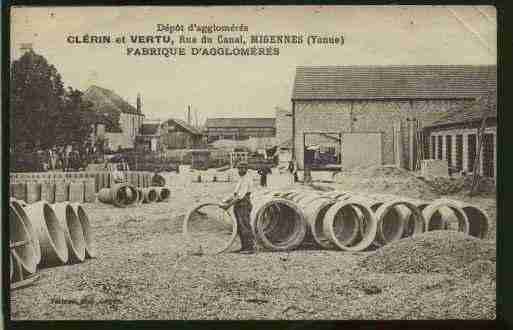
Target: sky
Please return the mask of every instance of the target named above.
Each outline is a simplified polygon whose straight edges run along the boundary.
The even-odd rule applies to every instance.
[[[143,111],[147,118],[174,118],[185,119],[187,106],[191,106],[193,116],[197,111],[200,124],[208,117],[273,117],[277,106],[289,110],[296,66],[337,65],[396,65],[497,64],[496,9],[490,6],[309,6],[253,7],[117,7],[13,7],[11,21],[11,60],[19,58],[21,43],[31,43],[35,52],[44,56],[61,74],[65,85],[84,90],[93,84],[112,90],[135,106],[137,93],[142,95]],[[102,44],[72,44],[67,42],[68,36],[97,35],[170,35],[156,30],[157,24],[194,24],[245,24],[248,28],[246,35],[257,34],[279,35],[288,34],[301,34],[344,35],[344,45],[296,45],[280,46],[280,56],[179,56],[175,57],[143,56],[126,56],[126,48],[138,45]],[[171,47],[164,45],[140,45],[139,47]],[[216,33],[235,36],[240,33]]]

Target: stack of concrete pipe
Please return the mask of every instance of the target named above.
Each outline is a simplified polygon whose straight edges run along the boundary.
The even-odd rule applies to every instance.
[[[171,193],[170,189],[167,187],[157,187],[137,188],[129,184],[116,184],[109,188],[104,188],[99,191],[98,196],[98,200],[104,203],[111,204],[120,207],[125,207],[133,205],[137,205],[144,203],[163,202],[169,200]]]
[[[100,171],[88,172],[52,172],[30,173],[10,173],[10,196],[19,200],[23,200],[30,204],[42,200],[52,203],[64,202],[64,201],[84,203],[85,202],[94,202],[96,193],[105,188],[110,188],[114,186],[113,178],[110,172],[106,171]],[[131,171],[123,172],[127,183],[140,189],[149,187],[152,173],[148,172]]]
[[[56,266],[83,262],[87,258],[92,258],[96,256],[90,223],[87,213],[80,203],[71,203],[67,202],[52,204],[42,201],[29,204],[11,197],[9,207],[11,259],[11,282],[14,288],[21,283],[25,283],[35,276],[38,268]]]
[[[480,238],[486,238],[489,230],[489,218],[484,211],[477,207],[463,202],[443,199],[428,202],[388,195],[374,195],[349,192],[334,191],[330,193],[307,190],[293,190],[283,191],[261,190],[254,193],[252,197],[253,206],[250,218],[251,228],[260,245],[267,249],[277,251],[293,250],[305,243],[313,243],[319,248],[358,252],[364,250],[378,248],[397,240],[433,230],[456,230]]]

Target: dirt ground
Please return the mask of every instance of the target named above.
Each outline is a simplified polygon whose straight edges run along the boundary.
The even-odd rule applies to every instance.
[[[92,224],[98,252],[97,258],[87,260],[83,263],[50,268],[40,270],[41,278],[35,285],[11,292],[11,317],[16,320],[89,319],[133,320],[138,319],[423,319],[442,319],[495,318],[495,264],[491,265],[493,276],[469,276],[468,272],[454,273],[435,272],[419,273],[375,273],[362,266],[362,261],[377,252],[352,253],[322,250],[300,250],[288,252],[261,252],[254,255],[227,253],[214,256],[189,254],[181,232],[184,215],[188,209],[200,202],[218,201],[233,189],[234,183],[195,183],[174,185],[171,181],[172,197],[168,202],[148,204],[122,209],[99,203],[85,204]],[[482,207],[490,214],[492,226],[488,240],[495,242],[495,195],[489,195],[469,198],[462,194],[443,197],[464,200]],[[405,180],[387,176],[372,192],[389,193],[411,197],[409,185],[398,187],[393,183]],[[336,189],[365,191],[370,189],[366,182],[358,186],[355,182],[350,186],[344,183],[324,184]],[[414,185],[415,197],[430,200],[437,197],[433,192],[417,193],[424,190]]]

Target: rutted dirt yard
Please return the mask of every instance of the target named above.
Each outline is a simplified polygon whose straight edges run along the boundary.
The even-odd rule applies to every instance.
[[[172,196],[169,202],[146,204],[136,207],[121,209],[99,203],[85,205],[92,223],[99,256],[83,263],[39,270],[42,277],[35,285],[11,292],[11,311],[13,319],[226,319],[414,319],[495,318],[495,196],[477,197],[448,196],[480,205],[490,214],[492,224],[489,240],[468,239],[456,233],[434,232],[415,239],[404,239],[375,252],[350,253],[337,251],[301,250],[284,253],[262,252],[252,255],[229,253],[214,256],[189,254],[186,250],[181,232],[185,212],[196,203],[219,200],[232,190],[234,183],[193,183],[188,186],[174,186],[171,182]],[[455,269],[432,266],[419,268],[419,263],[441,263],[460,256],[466,260],[465,266]],[[401,269],[402,257],[406,263],[423,271],[409,272]],[[373,262],[380,255],[390,259],[390,269],[381,262]],[[428,259],[423,259],[423,249],[432,249]],[[331,184],[343,190],[348,190],[346,186]],[[409,249],[415,249],[415,253],[408,254]],[[429,195],[426,200],[437,196]],[[391,192],[397,194],[397,187]]]

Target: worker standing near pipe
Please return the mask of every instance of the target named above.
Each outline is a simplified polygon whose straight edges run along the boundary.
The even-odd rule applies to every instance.
[[[252,254],[256,252],[255,238],[253,236],[250,225],[250,216],[252,208],[251,199],[250,199],[252,191],[252,178],[247,174],[248,168],[248,164],[244,161],[240,161],[238,164],[238,172],[240,177],[235,188],[233,195],[223,201],[224,205],[223,208],[227,209],[233,205],[234,209],[234,213],[237,220],[238,232],[241,242],[241,246],[240,253],[248,254]]]

